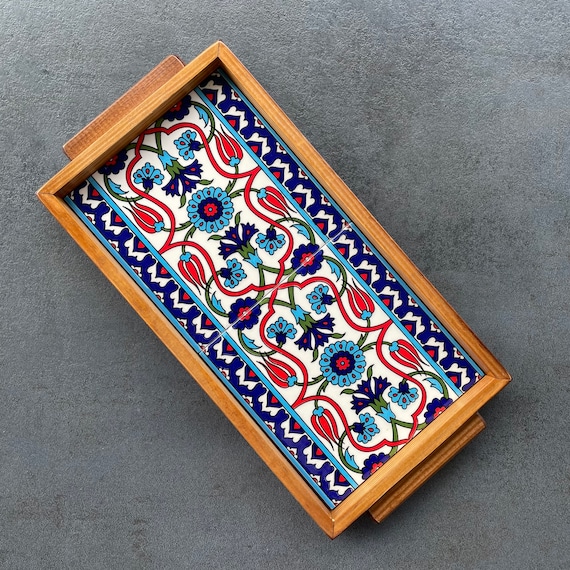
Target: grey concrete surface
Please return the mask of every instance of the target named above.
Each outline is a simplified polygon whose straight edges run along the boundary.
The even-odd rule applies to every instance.
[[[553,0],[514,1],[246,0],[198,2],[27,0],[0,0],[0,277],[0,567],[8,569],[270,568],[417,569],[453,568],[562,569],[570,568],[570,473],[568,427],[570,356],[570,4]],[[510,386],[482,410],[488,429],[379,527],[365,516],[333,542],[321,532],[214,405],[36,199],[34,192],[66,163],[61,145],[170,52],[188,61],[218,38],[229,45],[376,217],[515,377]]]

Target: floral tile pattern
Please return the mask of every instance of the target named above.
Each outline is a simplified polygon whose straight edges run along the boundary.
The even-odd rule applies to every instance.
[[[295,157],[223,73],[217,71],[66,198],[68,205],[103,243],[131,277],[144,290],[329,507],[338,504],[480,378],[482,373]]]
[[[291,460],[322,500],[330,507],[334,507],[353,490],[355,484],[350,483],[320,443],[309,438],[301,422],[280,403],[279,394],[240,354],[240,346],[218,329],[211,314],[198,304],[199,300],[188,283],[170,268],[149,246],[145,236],[138,232],[109,196],[90,182],[69,195],[66,200],[72,210],[101,241],[126,271],[164,314],[183,337],[203,357],[214,373],[244,406],[278,448]]]

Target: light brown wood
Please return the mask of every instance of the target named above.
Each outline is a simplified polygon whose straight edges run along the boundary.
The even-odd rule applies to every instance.
[[[161,86],[174,76],[184,67],[184,63],[176,56],[170,55],[154,68],[122,96],[86,126],[72,138],[64,144],[63,149],[66,155],[72,160],[112,127],[116,122],[134,108],[142,103]]]
[[[370,508],[369,512],[378,524],[406,500],[434,474],[457,454],[475,437],[485,428],[485,422],[479,414],[475,414],[446,441],[408,474],[397,484],[390,489],[383,497]]]
[[[368,479],[365,485],[361,485],[332,512],[335,537],[339,534],[353,522],[355,512],[362,513],[370,508],[381,497],[397,484],[432,453],[443,444],[482,407],[482,405],[504,387],[505,382],[489,376],[485,376],[466,393],[453,403],[451,407],[437,418],[409,442],[393,457]]]
[[[213,400],[315,521],[332,539],[369,508],[384,515],[435,471],[446,459],[476,428],[472,418],[510,379],[509,375],[449,305],[406,256],[227,47],[218,41],[153,92],[151,80],[147,85],[149,93],[130,111],[119,105],[109,115],[108,131],[98,125],[80,146],[66,146],[74,159],[38,191],[41,200]],[[362,230],[373,244],[485,372],[485,376],[419,434],[337,507],[331,510],[323,504],[304,479],[165,317],[130,278],[105,248],[70,210],[62,198],[70,192],[218,67],[225,71],[289,147]],[[383,510],[376,506],[380,496],[387,500]]]

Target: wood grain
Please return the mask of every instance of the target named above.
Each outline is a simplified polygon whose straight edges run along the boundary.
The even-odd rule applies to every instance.
[[[84,134],[73,139],[64,148],[74,159],[37,192],[40,199],[213,400],[315,521],[332,539],[369,508],[375,518],[382,519],[483,428],[477,415],[479,409],[508,383],[510,376],[437,291],[414,265],[227,47],[219,41],[166,81],[161,72],[143,78],[141,90],[135,89],[130,104],[115,105],[93,122]],[[218,67],[224,70],[293,152],[338,203],[411,288],[485,372],[485,376],[413,439],[335,509],[326,507],[299,473],[154,304],[126,273],[114,258],[71,211],[63,198]]]
[[[110,128],[79,154],[55,176],[39,189],[38,194],[52,194],[62,198],[78,186],[88,177],[136,137],[204,79],[220,66],[221,62],[218,57],[218,43],[208,48],[156,91],[124,116],[119,118]]]
[[[122,96],[86,126],[72,138],[63,145],[63,149],[68,158],[73,159],[109,130],[115,123],[135,107],[141,104],[153,93],[182,69],[185,64],[176,56],[170,55],[154,68]]]

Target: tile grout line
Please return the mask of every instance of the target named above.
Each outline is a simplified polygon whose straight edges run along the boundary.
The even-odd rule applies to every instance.
[[[269,290],[264,295],[252,308],[259,307],[263,301],[271,295],[281,285],[291,278],[291,276],[295,276],[299,274],[298,270],[286,277],[285,276]],[[333,237],[329,237],[319,248],[316,253],[323,251],[326,247],[337,239],[349,229],[354,227],[354,223],[346,221],[348,225],[343,227],[340,231],[336,232]],[[223,337],[229,330],[233,328],[236,323],[240,322],[241,319],[237,319],[226,326],[223,330],[218,332],[218,337],[206,345],[201,351],[202,353],[210,348],[212,344],[218,341],[220,337]]]

